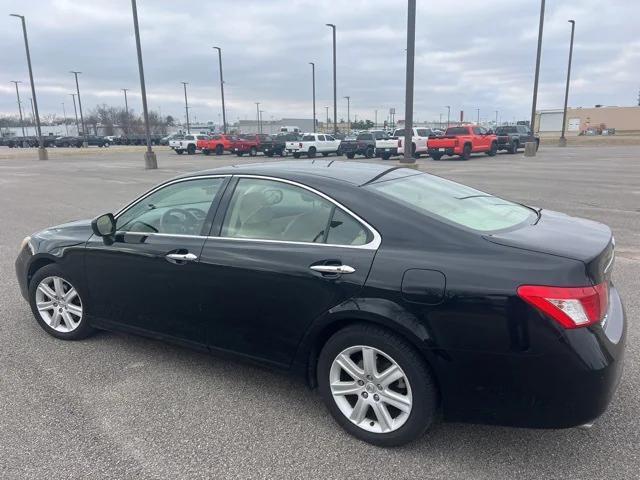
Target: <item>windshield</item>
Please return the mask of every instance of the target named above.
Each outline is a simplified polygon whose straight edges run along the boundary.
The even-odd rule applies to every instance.
[[[394,170],[391,178],[383,177],[378,181],[365,187],[376,191],[393,200],[419,212],[438,217],[455,224],[484,233],[506,229],[524,223],[532,223],[538,218],[533,210],[523,206],[445,179],[427,174],[419,174],[407,169]]]

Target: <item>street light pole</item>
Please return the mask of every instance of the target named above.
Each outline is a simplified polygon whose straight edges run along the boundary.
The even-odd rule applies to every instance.
[[[313,62],[309,62],[309,63],[312,67],[312,85],[313,107],[313,131],[315,134],[316,130],[316,107],[315,86],[315,63]]]
[[[450,124],[450,111],[451,107],[450,106],[446,106],[447,110],[448,108],[447,119],[447,128],[449,128]]]
[[[263,110],[259,110],[259,115],[260,131],[261,135],[263,133],[262,124],[262,115],[264,112]]]
[[[377,115],[378,111],[376,108],[374,111],[374,128],[377,129]]]
[[[35,113],[33,99],[31,98],[29,98],[32,112],[32,118],[35,125]]]
[[[227,131],[226,113],[225,108],[224,87],[223,72],[221,54],[221,48],[213,46],[214,49],[218,50],[219,61],[220,81],[221,95],[222,109],[223,127],[223,131],[226,135]]]
[[[87,148],[88,144],[86,134],[86,130],[84,122],[82,109],[80,92],[79,91],[78,74],[83,73],[78,71],[72,71],[69,73],[73,73],[75,77],[76,87],[77,88],[78,106],[80,113],[80,119],[82,128],[83,142],[83,147]]]
[[[498,125],[498,116],[499,112],[497,109],[495,112],[495,122],[497,128]]]
[[[63,101],[62,103],[63,113],[65,128],[66,134],[68,137],[68,127],[66,113],[65,107],[65,103]]]
[[[350,96],[346,96],[343,98],[347,99],[348,109],[348,114],[347,123],[348,133],[352,132],[351,131],[350,112]]]
[[[413,145],[413,113],[414,91],[414,70],[415,48],[415,32],[416,10],[416,0],[408,0],[407,32],[406,67],[405,118],[404,154],[401,160],[402,163],[415,163],[414,153],[410,147]]]
[[[27,34],[25,17],[17,14],[11,14],[9,15],[20,19],[22,27],[24,39],[26,55],[29,73],[32,96],[34,107],[35,119],[39,144],[38,155],[39,160],[47,160],[48,156],[46,148],[44,146],[44,141],[42,135],[37,103],[31,60]]]
[[[22,130],[23,141],[24,141],[25,133],[24,123],[23,119],[21,103],[19,91],[18,86],[19,83],[23,83],[20,81],[13,81],[9,82],[15,84],[17,99],[19,110],[20,125]]]
[[[477,125],[481,124],[480,123],[480,110],[481,109],[477,108]]]
[[[157,158],[151,147],[151,140],[150,127],[147,103],[146,91],[140,38],[138,20],[136,0],[131,0],[132,6],[132,12],[136,44],[139,73],[141,88],[141,92],[146,139],[147,149],[145,153],[145,169],[157,169]]]
[[[187,87],[188,82],[180,82],[183,84],[184,90],[185,108],[186,116],[186,120],[187,134],[191,134],[190,133],[189,114],[188,109],[189,111],[187,95],[187,90],[186,85]]]
[[[325,133],[328,133],[329,123],[329,106],[325,106],[326,112],[326,118]]]
[[[568,20],[569,23],[571,23],[571,28],[570,49],[569,54],[567,74],[565,94],[563,115],[563,119],[561,135],[560,139],[559,146],[564,147],[566,146],[566,141],[565,134],[567,111],[568,99],[570,79],[572,59],[572,55],[574,39],[575,21],[573,20]]]
[[[72,94],[74,93],[68,95],[72,96],[73,102],[75,119],[76,129],[76,133],[79,137],[80,134],[80,130],[79,127],[77,110],[76,106],[75,97],[76,94]]]
[[[260,120],[260,115],[259,108],[260,102],[255,102],[256,106],[257,122],[258,133],[262,133],[262,130]]]
[[[333,88],[334,110],[334,134],[337,134],[337,86],[336,63],[336,26],[333,24],[325,24],[332,29],[333,47]]]
[[[129,111],[128,106],[127,91],[130,89],[125,88],[121,89],[124,92],[125,108],[126,116],[125,114],[126,129],[125,133],[128,137],[129,129]]]
[[[538,39],[535,71],[533,93],[531,116],[530,122],[530,126],[532,133],[534,130],[535,116],[536,112],[537,98],[539,74],[540,67],[541,53],[543,30],[544,22],[545,4],[545,0],[541,0],[540,16],[539,21]]]

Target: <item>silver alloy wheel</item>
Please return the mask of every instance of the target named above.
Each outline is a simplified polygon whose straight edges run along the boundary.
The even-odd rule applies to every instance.
[[[412,392],[407,376],[399,365],[387,354],[373,347],[360,345],[350,347],[342,351],[333,361],[329,374],[329,383],[334,400],[341,411],[351,422],[365,430],[376,433],[388,433],[396,430],[404,424],[410,415],[412,407]]]
[[[68,333],[74,330],[79,326],[82,319],[83,311],[82,303],[79,295],[76,289],[66,280],[60,277],[55,276],[51,276],[43,279],[37,286],[35,297],[36,305],[39,313],[44,322],[50,327],[58,332]]]

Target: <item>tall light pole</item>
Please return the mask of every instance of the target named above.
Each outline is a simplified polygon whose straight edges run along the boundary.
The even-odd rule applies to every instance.
[[[147,148],[145,154],[145,169],[157,169],[157,158],[151,147],[151,140],[150,127],[147,103],[146,91],[140,38],[136,0],[131,0],[132,6],[132,12],[134,27],[139,73],[141,88],[141,92],[146,139]]]
[[[226,114],[225,108],[224,89],[223,71],[222,64],[221,52],[221,48],[214,46],[214,49],[218,50],[219,63],[220,79],[221,96],[222,108],[223,127],[223,131],[226,135],[227,131]]]
[[[259,110],[259,115],[260,129],[260,133],[263,133],[262,124],[262,115],[264,112],[263,110]]]
[[[32,96],[34,104],[34,109],[37,132],[39,144],[38,155],[39,160],[47,160],[48,158],[47,150],[44,146],[44,141],[42,135],[37,103],[31,60],[27,34],[25,17],[17,14],[11,14],[9,15],[20,19],[22,27],[24,39],[26,55],[29,73]]]
[[[348,105],[347,113],[348,113],[347,117],[348,133],[352,132],[351,131],[350,112],[350,96],[346,96],[343,98],[347,99],[347,107]]]
[[[498,125],[498,116],[499,112],[497,109],[495,112],[495,122],[497,128]]]
[[[255,102],[256,106],[257,123],[258,133],[262,133],[262,131],[260,119],[260,113],[259,108],[260,102]]]
[[[325,133],[329,132],[328,131],[329,125],[329,106],[325,106],[326,112],[326,118]]]
[[[451,106],[446,106],[447,110],[448,110],[447,115],[447,128],[449,128],[450,124],[450,112]]]
[[[316,130],[316,107],[315,86],[315,63],[313,62],[309,62],[309,63],[312,67],[312,86],[313,108],[313,131],[315,134]]]
[[[125,134],[128,135],[129,131],[129,112],[128,105],[127,92],[130,89],[124,88],[120,90],[124,93],[125,108],[126,116],[125,114],[126,129]]]
[[[574,41],[575,21],[573,20],[568,20],[569,23],[571,23],[571,28],[570,49],[569,54],[567,74],[565,94],[563,115],[563,119],[561,135],[560,139],[559,146],[564,147],[566,146],[566,141],[565,134],[567,111],[569,89],[571,69],[573,45]]]
[[[67,118],[66,115],[65,104],[66,103],[62,102],[63,115],[64,119],[65,129],[67,137],[69,135],[68,130]]]
[[[180,82],[183,84],[184,92],[185,107],[186,121],[187,134],[190,134],[189,111],[188,113],[188,109],[189,110],[187,94],[187,88],[188,82]]]
[[[533,133],[534,128],[537,100],[538,85],[540,65],[542,41],[544,21],[545,5],[545,0],[541,0],[540,16],[539,21],[538,39],[535,71],[533,93],[531,116],[530,123],[530,127]]]
[[[15,84],[17,99],[19,110],[20,125],[22,130],[22,136],[25,137],[25,131],[23,118],[22,111],[20,96],[18,86],[19,83],[23,83],[20,81],[12,81],[9,83],[13,83]]]
[[[376,108],[374,111],[374,129],[377,129],[377,115],[378,111]]]
[[[31,107],[32,119],[34,122],[34,126],[35,124],[35,113],[33,99],[31,98],[29,98]]]
[[[481,109],[477,108],[477,125],[481,124],[480,123],[480,110]]]
[[[77,107],[76,109],[75,93],[74,95],[73,93],[68,95],[72,96],[73,102],[75,119],[76,129],[76,133],[79,137],[80,132],[78,120]]]
[[[405,114],[404,154],[401,163],[414,163],[415,160],[412,149],[408,147],[413,144],[413,113],[414,91],[414,68],[415,44],[416,0],[408,0],[407,35],[406,71]]]
[[[325,24],[332,29],[333,47],[333,87],[334,109],[334,134],[337,134],[337,86],[336,63],[336,26],[333,24]]]
[[[83,142],[83,148],[88,146],[86,135],[86,130],[84,122],[81,102],[81,98],[79,88],[78,78],[78,74],[80,74],[83,72],[76,71],[72,71],[69,73],[73,73],[75,77],[76,86],[77,90],[78,107],[80,112],[80,120],[82,128]]]

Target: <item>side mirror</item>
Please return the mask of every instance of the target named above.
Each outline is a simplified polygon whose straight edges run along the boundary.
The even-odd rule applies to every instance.
[[[114,217],[112,213],[108,213],[99,216],[92,220],[91,225],[93,231],[97,236],[104,237],[109,237],[115,234],[116,230],[116,222]]]

